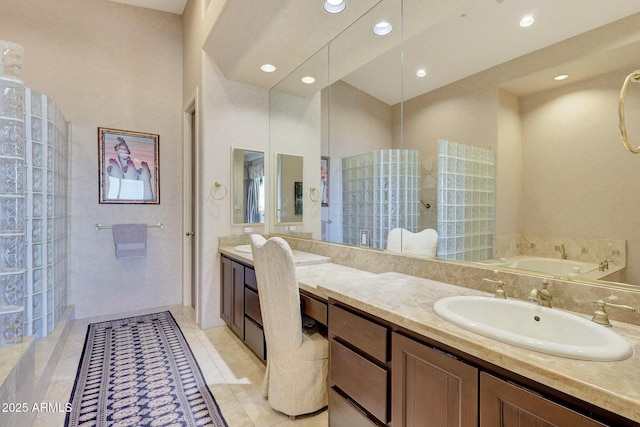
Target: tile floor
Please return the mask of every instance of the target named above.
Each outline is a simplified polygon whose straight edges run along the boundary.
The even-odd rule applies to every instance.
[[[322,427],[328,426],[328,417],[326,409],[312,415],[299,417],[294,421],[290,421],[287,416],[272,410],[260,392],[260,387],[265,367],[226,326],[202,330],[194,322],[194,312],[192,308],[179,305],[142,311],[123,313],[117,315],[75,320],[43,401],[65,403],[69,400],[82,350],[88,324],[96,322],[169,309],[174,316],[198,361],[200,367],[229,427],[264,427],[273,426],[284,427],[289,426]],[[33,427],[55,427],[64,425],[65,413],[41,413],[36,417]]]

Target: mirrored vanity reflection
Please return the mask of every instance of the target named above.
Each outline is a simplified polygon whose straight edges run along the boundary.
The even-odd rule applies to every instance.
[[[260,151],[247,150],[238,148],[232,148],[232,171],[233,175],[232,184],[232,222],[234,225],[251,224],[263,224],[265,216],[265,189],[266,185],[265,178],[264,153]]]
[[[509,21],[527,4],[527,0],[425,2],[421,0],[382,0],[271,91],[271,152],[293,152],[282,148],[283,135],[296,135],[295,142],[317,152],[304,154],[306,167],[330,158],[328,202],[317,207],[321,215],[305,216],[305,226],[316,240],[385,249],[391,231],[401,229],[399,240],[392,234],[394,247],[409,253],[406,238],[429,229],[437,233],[437,257],[451,261],[481,263],[489,268],[521,270],[540,275],[597,283],[619,282],[640,285],[640,229],[635,218],[640,171],[638,159],[624,151],[617,126],[617,104],[623,78],[637,68],[636,53],[640,47],[640,6],[636,1],[590,2],[586,9],[582,0],[566,0],[552,15],[572,14],[566,19],[540,20],[525,31]],[[404,152],[416,152],[415,176],[412,163],[389,159],[372,168],[386,169],[390,176],[378,179],[381,187],[369,195],[358,186],[367,187],[368,158],[380,153],[396,153],[395,160]],[[373,35],[371,28],[382,19],[394,27],[386,36]],[[626,98],[629,111],[639,112],[640,95]],[[301,76],[313,75],[322,84],[311,87],[301,83]],[[385,217],[382,231],[375,231],[374,211]],[[410,207],[394,204],[398,196],[417,192],[407,199]],[[540,8],[558,7],[558,1],[539,0]],[[316,176],[304,180],[307,189],[318,184]],[[531,270],[523,265],[543,265],[554,269]],[[561,34],[556,40],[545,39],[542,34]],[[466,65],[491,58],[473,69]],[[556,267],[565,259],[575,264]],[[564,80],[553,79],[560,74],[569,74]],[[570,29],[563,22],[574,22]]]
[[[276,169],[277,179],[275,207],[276,207],[276,219],[277,223],[303,223],[304,194],[303,169],[303,157],[283,154],[277,154],[276,159]]]

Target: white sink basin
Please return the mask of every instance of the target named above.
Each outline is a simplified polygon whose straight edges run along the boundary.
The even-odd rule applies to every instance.
[[[582,317],[558,310],[539,306],[535,304],[517,300],[508,300],[477,296],[456,296],[441,299],[435,303],[434,310],[442,318],[456,325],[473,332],[516,346],[558,356],[582,360],[603,361],[615,361],[627,359],[633,355],[633,349],[627,340],[612,330]]]
[[[238,245],[240,246],[235,246],[234,249],[235,250],[238,252],[246,253],[250,253],[252,252],[251,247],[251,245]]]

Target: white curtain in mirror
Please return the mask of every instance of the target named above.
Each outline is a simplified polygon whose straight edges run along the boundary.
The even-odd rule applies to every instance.
[[[248,177],[246,185],[247,190],[245,212],[245,223],[263,223],[264,208],[259,202],[265,198],[261,196],[261,185],[264,178],[264,163],[261,162],[257,164],[251,164],[248,168]]]

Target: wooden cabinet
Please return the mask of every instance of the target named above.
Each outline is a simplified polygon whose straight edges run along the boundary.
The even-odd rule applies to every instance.
[[[480,375],[480,427],[550,427],[561,426],[600,427],[605,425],[554,402],[517,385],[502,380],[484,372]]]
[[[227,323],[234,333],[244,341],[245,345],[253,351],[261,360],[266,361],[267,356],[256,276],[254,268],[231,259],[223,255],[221,259],[221,292],[220,296],[221,312],[221,318]],[[328,322],[327,303],[311,295],[307,295],[301,290],[301,308],[302,312],[326,327]]]
[[[221,257],[221,316],[227,323],[234,333],[244,340],[244,297],[245,275],[245,266],[242,264],[225,257]]]
[[[331,427],[387,425],[390,421],[391,413],[389,347],[389,330],[387,326],[335,305],[329,306],[330,367],[330,384],[329,423]]]
[[[221,263],[220,286],[220,305],[221,317],[228,325],[231,324],[233,300],[232,270],[231,267],[232,261],[228,258],[221,256]]]
[[[394,332],[392,339],[392,418],[395,425],[417,427],[423,426],[446,427],[476,427],[478,423],[478,369],[458,360],[447,354]]]
[[[445,346],[411,332],[399,326],[336,302],[331,302],[329,309],[330,365],[329,427],[387,426],[400,427],[565,427],[640,426],[636,423],[526,379],[450,348],[448,352],[443,350]]]

